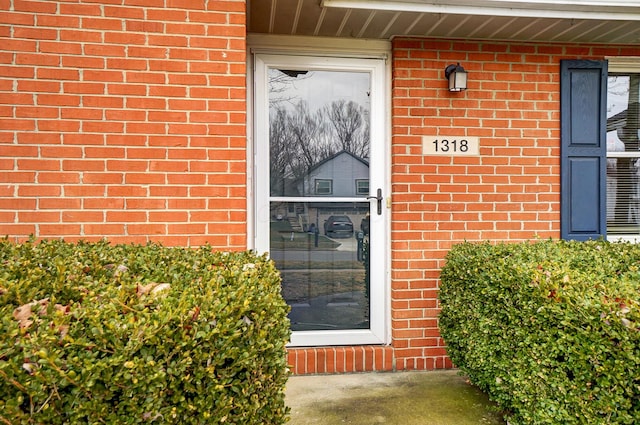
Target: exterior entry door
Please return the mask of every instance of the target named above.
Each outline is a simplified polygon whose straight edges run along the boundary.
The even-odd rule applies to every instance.
[[[259,252],[267,252],[281,272],[283,296],[291,308],[289,316],[293,333],[291,343],[295,346],[373,344],[386,342],[387,317],[386,300],[387,204],[387,177],[385,157],[385,66],[383,60],[271,55],[255,55],[255,137],[256,247]]]

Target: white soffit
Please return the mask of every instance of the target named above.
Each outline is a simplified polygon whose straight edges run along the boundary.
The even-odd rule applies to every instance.
[[[458,0],[440,1],[400,0],[321,0],[322,7],[404,12],[446,14],[497,16],[541,18],[584,19],[640,21],[640,1],[634,0],[613,0],[609,1],[595,0],[585,0],[560,2],[552,0],[523,1],[517,0]]]
[[[424,37],[454,39],[507,40],[543,42],[618,44],[640,44],[640,1],[620,0],[584,0],[560,3],[549,0],[520,1],[493,0],[291,0],[247,0],[248,33],[260,34],[352,39],[390,40],[395,37]]]

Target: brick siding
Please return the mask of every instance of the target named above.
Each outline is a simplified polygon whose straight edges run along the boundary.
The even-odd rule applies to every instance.
[[[153,239],[170,245],[200,245],[206,243],[225,249],[246,249],[246,55],[245,0],[162,0],[46,1],[0,0],[0,233],[21,241],[33,234],[37,237],[93,240],[106,237],[115,242],[142,243]]]

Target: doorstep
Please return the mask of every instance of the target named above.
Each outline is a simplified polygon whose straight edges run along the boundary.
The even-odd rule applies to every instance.
[[[288,425],[308,425],[315,424],[330,425],[357,424],[368,425],[376,424],[421,425],[505,425],[504,421],[488,398],[455,370],[435,371],[376,372],[352,374],[320,375],[296,375],[289,378],[286,389],[286,403],[291,409],[291,420]]]

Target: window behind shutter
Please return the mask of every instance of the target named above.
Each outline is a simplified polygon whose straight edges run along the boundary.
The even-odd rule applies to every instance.
[[[588,240],[606,236],[606,111],[607,61],[565,60],[561,62],[561,235],[562,239]]]

